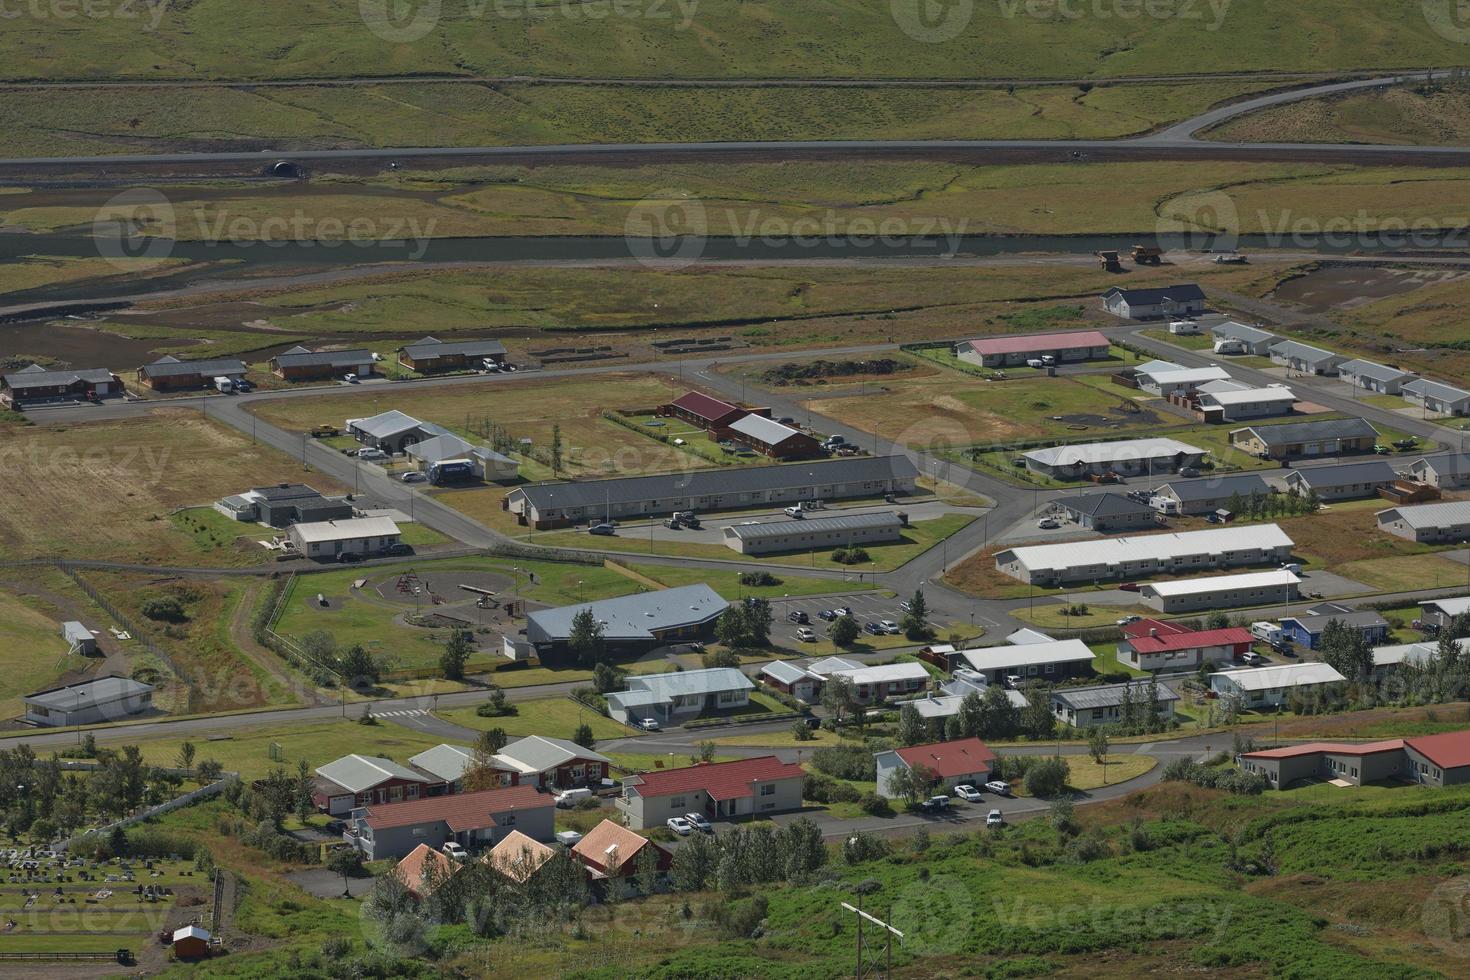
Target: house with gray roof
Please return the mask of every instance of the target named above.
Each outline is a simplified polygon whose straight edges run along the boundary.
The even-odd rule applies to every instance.
[[[334,816],[345,815],[355,808],[376,804],[401,802],[426,796],[430,786],[442,786],[444,780],[385,758],[351,754],[317,768],[313,798],[319,808]]]
[[[731,440],[767,457],[782,460],[810,459],[822,454],[821,446],[815,438],[794,428],[752,411],[715,433],[716,438]]]
[[[903,520],[893,511],[870,513],[733,525],[723,528],[723,537],[725,545],[740,554],[761,554],[814,551],[874,544],[894,543],[902,540]]]
[[[1259,425],[1230,431],[1231,445],[1256,457],[1280,459],[1303,457],[1325,457],[1372,452],[1380,433],[1363,418],[1348,418],[1268,425]]]
[[[576,614],[588,609],[602,630],[602,641],[609,653],[624,654],[641,653],[674,643],[702,641],[712,638],[716,621],[729,609],[729,603],[705,583],[643,593],[535,611],[527,614],[526,639],[543,659],[556,661],[571,656],[569,643]]]
[[[1398,474],[1385,459],[1374,459],[1324,466],[1299,467],[1290,470],[1280,479],[1284,489],[1306,497],[1314,491],[1319,499],[1327,501],[1368,498],[1377,496],[1380,489],[1391,486],[1399,479]]]
[[[522,524],[541,529],[572,526],[582,522],[665,515],[680,511],[701,512],[783,506],[803,501],[871,498],[914,492],[918,471],[905,455],[871,457],[854,457],[778,465],[742,467],[565,483],[550,483],[515,488],[506,497],[506,507]]]
[[[83,400],[123,395],[124,387],[122,381],[108,369],[65,369],[49,370],[34,363],[17,371],[0,375],[0,403],[12,407],[49,402]]]
[[[1154,491],[1151,503],[1156,509],[1188,515],[1203,515],[1227,508],[1234,498],[1248,498],[1253,494],[1270,494],[1271,488],[1263,478],[1254,474],[1236,474],[1172,481],[1161,486]],[[1169,500],[1168,506],[1159,502]]]
[[[352,504],[340,498],[329,498],[307,485],[283,483],[272,487],[260,487],[223,498],[214,504],[215,510],[235,520],[246,522],[257,522],[282,529],[298,524],[350,519],[356,514]]]
[[[1158,716],[1165,724],[1172,719],[1175,705],[1180,697],[1165,684],[1146,681],[1134,681],[1126,683],[1080,687],[1057,688],[1050,693],[1050,701],[1053,713],[1062,724],[1079,729],[1085,729],[1119,725],[1126,721],[1125,702],[1137,706],[1137,718],[1141,720],[1155,704]]]
[[[1395,507],[1377,513],[1378,528],[1383,531],[1419,543],[1438,543],[1470,540],[1470,501],[1460,500]]]
[[[1067,520],[1090,530],[1101,532],[1157,527],[1158,513],[1148,504],[1119,493],[1097,492],[1053,499],[1051,506],[1065,515]]]
[[[1216,341],[1225,340],[1235,341],[1242,345],[1244,353],[1260,356],[1267,356],[1272,345],[1280,342],[1281,338],[1264,330],[1231,320],[1227,320],[1210,327],[1211,333]]]
[[[494,758],[495,764],[510,763],[509,769],[520,774],[511,784],[528,784],[552,791],[590,785],[597,786],[608,777],[612,759],[568,739],[531,735],[507,744]]]
[[[367,418],[349,419],[346,423],[346,432],[361,444],[392,454],[402,453],[408,446],[434,437],[449,434],[447,429],[434,423],[422,421],[398,410],[389,410]]]
[[[1129,289],[1114,286],[1102,294],[1103,305],[1108,312],[1120,317],[1140,320],[1159,319],[1165,317],[1186,317],[1199,315],[1205,311],[1205,294],[1197,284],[1188,283],[1161,287]]]
[[[1422,457],[1410,464],[1406,472],[1410,479],[1445,490],[1470,488],[1470,456],[1458,453],[1448,453],[1441,455]]]
[[[138,369],[137,376],[140,382],[155,390],[171,390],[207,387],[211,386],[214,378],[225,377],[235,382],[244,377],[247,367],[243,360],[231,358],[192,360],[182,360],[171,355],[167,355]]]
[[[374,357],[369,350],[361,349],[313,351],[303,346],[298,345],[269,359],[270,370],[279,377],[288,380],[313,380],[353,374],[359,377],[366,377],[374,373]]]
[[[77,683],[22,696],[26,723],[44,727],[59,727],[110,722],[151,710],[154,686],[125,677],[108,675]]]
[[[1418,378],[1402,385],[1400,394],[1408,403],[1422,406],[1426,411],[1444,415],[1459,416],[1470,414],[1470,391],[1422,378]]]
[[[406,445],[404,452],[407,457],[415,462],[421,471],[427,471],[436,464],[454,461],[465,461],[471,465],[475,478],[495,482],[509,482],[518,478],[518,463],[513,459],[495,451],[487,446],[473,444],[452,433],[446,433]]]
[[[1338,376],[1344,383],[1366,392],[1394,395],[1400,394],[1403,385],[1417,377],[1412,373],[1396,368],[1361,359],[1356,359],[1342,362],[1338,367]]]
[[[1271,347],[1269,356],[1274,363],[1285,366],[1290,371],[1314,375],[1331,376],[1336,374],[1339,365],[1348,360],[1347,356],[1295,341],[1283,340]]]
[[[505,362],[507,350],[501,341],[485,339],[445,342],[431,336],[427,336],[418,341],[398,349],[398,361],[406,367],[423,374],[439,373],[456,370],[477,369],[487,360],[499,365]]]
[[[756,686],[744,673],[734,668],[711,668],[649,675],[631,675],[627,678],[628,690],[605,694],[610,718],[634,726],[649,717],[662,725],[682,723],[710,712],[736,710],[749,705],[749,692]]]

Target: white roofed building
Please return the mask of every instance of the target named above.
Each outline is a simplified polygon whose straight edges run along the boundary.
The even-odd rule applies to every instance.
[[[1217,672],[1210,675],[1211,690],[1221,696],[1237,697],[1246,708],[1270,707],[1284,704],[1293,693],[1310,697],[1333,685],[1345,683],[1345,678],[1331,666],[1318,662],[1306,662]]]
[[[396,523],[388,517],[365,517],[291,525],[286,532],[288,540],[301,555],[309,558],[334,559],[343,554],[350,554],[366,556],[385,553],[400,543],[401,533]]]
[[[1177,613],[1201,610],[1277,604],[1297,599],[1300,580],[1294,573],[1284,570],[1186,579],[1145,584],[1140,588],[1140,595],[1146,605],[1165,613]]]
[[[1075,582],[1137,579],[1162,574],[1184,574],[1242,566],[1279,564],[1289,559],[1294,542],[1275,523],[1181,532],[1117,537],[1099,540],[1017,547],[998,552],[995,557],[997,569],[1024,582],[1047,585]]]
[[[1412,541],[1425,543],[1470,541],[1470,501],[1447,501],[1441,502],[1397,507],[1378,512],[1376,516],[1380,530]]]
[[[1198,405],[1208,421],[1235,421],[1292,414],[1297,398],[1293,392],[1285,387],[1268,387],[1264,388],[1247,388],[1225,391],[1202,392],[1198,397]]]
[[[959,661],[967,666],[955,671],[957,679],[965,671],[973,672],[989,684],[1013,684],[1030,680],[1060,681],[1067,678],[1092,675],[1095,656],[1093,652],[1080,638],[970,649],[959,652]]]
[[[1185,368],[1148,372],[1139,371],[1136,376],[1141,390],[1163,396],[1190,392],[1205,383],[1230,379],[1230,374],[1225,369],[1215,366],[1200,368]]]
[[[1065,479],[1079,479],[1091,474],[1102,475],[1111,473],[1125,475],[1153,472],[1173,472],[1199,463],[1206,454],[1206,450],[1168,438],[1153,438],[1056,446],[1033,450],[1022,454],[1028,469],[1054,478]]]
[[[755,413],[750,413],[714,433],[719,438],[728,439],[746,446],[759,454],[778,460],[791,460],[810,459],[821,455],[820,445],[816,439],[792,427]]]

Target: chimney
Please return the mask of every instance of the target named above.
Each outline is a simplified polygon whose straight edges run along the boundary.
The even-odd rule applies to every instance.
[[[1157,638],[1159,635],[1158,629],[1155,627],[1151,627],[1149,631],[1150,637]]]

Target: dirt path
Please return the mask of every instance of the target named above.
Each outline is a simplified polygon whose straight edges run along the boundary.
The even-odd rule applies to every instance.
[[[247,585],[233,614],[229,628],[229,635],[243,654],[271,676],[283,689],[305,695],[308,704],[317,705],[326,703],[326,699],[315,687],[307,686],[289,674],[286,667],[277,654],[256,642],[252,634],[251,620],[257,598],[263,583],[252,583]]]

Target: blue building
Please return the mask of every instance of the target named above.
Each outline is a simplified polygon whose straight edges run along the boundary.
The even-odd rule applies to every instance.
[[[1389,625],[1380,615],[1370,610],[1359,611],[1340,604],[1328,602],[1313,606],[1297,617],[1287,617],[1280,620],[1284,638],[1310,649],[1317,649],[1328,622],[1335,621],[1360,631],[1370,646],[1385,643],[1389,634]]]

